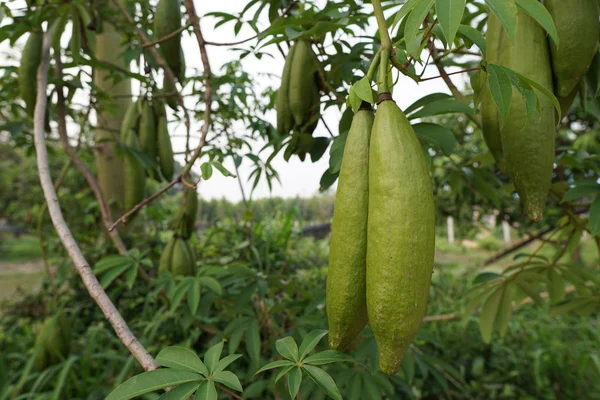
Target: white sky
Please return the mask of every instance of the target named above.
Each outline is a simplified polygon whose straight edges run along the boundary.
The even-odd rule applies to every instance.
[[[313,164],[307,156],[307,161],[302,162],[294,155],[288,163],[283,160],[282,152],[274,159],[273,165],[279,173],[282,184],[274,182],[273,191],[269,191],[266,180],[262,180],[255,191],[254,198],[274,196],[289,197],[308,197],[318,194],[320,177],[328,167],[329,155],[327,151],[320,161]],[[436,79],[418,84],[406,76],[401,76],[394,89],[394,99],[401,108],[405,108],[416,100],[430,93],[437,92],[450,93],[441,79]],[[237,179],[223,176],[216,170],[210,179],[199,184],[199,193],[204,199],[223,198],[233,201],[238,201],[242,198]],[[257,76],[257,82],[264,82],[264,78],[258,78],[259,74],[270,73],[280,76],[284,61],[274,45],[265,49],[276,57],[259,60],[252,56],[246,57],[243,61],[243,66],[246,71]],[[201,18],[201,24],[206,41],[229,42],[239,40],[253,35],[252,30],[242,29],[238,36],[234,36],[233,24],[226,24],[214,30],[215,18]],[[219,11],[235,14],[241,12],[248,0],[228,0],[220,2],[211,2],[195,0],[197,11],[200,16],[210,12]],[[222,65],[237,58],[236,54],[227,47],[210,46],[207,48],[212,70],[218,73]],[[191,67],[202,70],[202,66],[197,43],[192,35],[184,34],[183,43],[189,75]],[[336,136],[340,114],[338,110],[331,106],[323,116]],[[240,177],[248,195],[252,184],[246,180],[252,170],[250,160],[245,160],[240,167]],[[185,138],[173,138],[174,151],[182,151],[185,146]],[[460,88],[464,87],[465,77],[461,74],[452,77],[456,85]],[[315,131],[314,136],[329,136],[321,122]],[[3,64],[5,60],[1,54],[10,51],[6,41],[0,45],[0,60]],[[171,126],[171,134],[180,135],[186,133],[182,126],[177,127]],[[192,133],[197,134],[202,123],[192,121]],[[372,35],[377,31],[374,20],[365,34]],[[430,66],[425,76],[437,76],[437,69]],[[275,123],[276,116],[274,110],[268,117],[271,122]],[[264,18],[260,26],[262,30],[267,26],[268,20]],[[233,162],[226,162],[225,166],[233,172]],[[193,169],[199,173],[199,161]],[[263,143],[257,143],[256,150],[262,147]],[[263,160],[269,155],[265,153],[260,156]],[[10,7],[17,7],[17,2],[13,2]],[[18,43],[22,45],[25,41],[21,39]],[[276,86],[278,82],[272,81],[272,85]],[[9,22],[6,17],[2,24]],[[190,142],[195,146],[195,141]]]

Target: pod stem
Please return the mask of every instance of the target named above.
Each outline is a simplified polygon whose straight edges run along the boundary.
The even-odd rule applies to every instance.
[[[366,76],[367,76],[368,80],[371,81],[373,80],[375,73],[380,62],[381,56],[381,48],[380,48],[375,55],[370,65]]]
[[[390,90],[388,82],[390,55],[392,47],[392,43],[389,34],[387,25],[380,0],[372,0],[372,4],[374,9],[374,13],[377,21],[381,43],[381,47],[379,51],[381,53],[378,78],[378,93],[385,93],[390,92]]]

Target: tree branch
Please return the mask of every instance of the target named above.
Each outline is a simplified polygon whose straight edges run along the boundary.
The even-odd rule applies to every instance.
[[[161,43],[179,34],[185,30],[191,25],[189,23],[185,25],[174,31],[163,37],[152,42],[147,42],[142,44],[142,48],[151,47]]]
[[[538,233],[538,234],[518,243],[496,255],[489,258],[484,262],[483,266],[488,266],[509,255],[520,249],[537,240],[540,239],[547,234],[555,230],[557,227],[550,227]]]
[[[84,283],[90,295],[98,305],[112,326],[121,341],[138,361],[143,368],[148,371],[158,367],[153,358],[132,333],[127,324],[101,286],[82,253],[69,228],[65,221],[51,177],[45,140],[45,133],[44,124],[46,108],[46,96],[50,51],[50,36],[46,32],[43,41],[41,61],[37,73],[37,95],[34,116],[34,142],[37,155],[37,164],[40,181],[51,219],[58,235],[68,253]]]

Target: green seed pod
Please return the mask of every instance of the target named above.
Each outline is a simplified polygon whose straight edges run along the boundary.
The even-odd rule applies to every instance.
[[[171,262],[174,248],[176,240],[175,238],[171,238],[164,248],[159,260],[159,272],[167,271],[171,271]]]
[[[190,270],[191,272],[191,276],[195,274],[197,269],[196,264],[196,259],[195,252],[188,239],[184,241],[191,261],[191,266]]]
[[[397,372],[401,361],[420,327],[427,303],[434,259],[435,231],[435,212],[432,185],[423,151],[411,125],[394,101],[385,100],[378,106],[371,135],[369,159],[369,198],[366,287],[366,298],[369,322],[379,348],[380,370],[388,375]]]
[[[504,157],[500,133],[501,123],[501,117],[495,104],[489,88],[485,80],[480,86],[481,109],[482,123],[482,133],[487,146],[496,161],[498,167],[502,172],[506,172]],[[506,34],[502,25],[498,19],[491,14],[488,20],[488,27],[486,35],[486,60],[488,64],[498,64],[500,57],[501,49],[506,45],[506,41],[510,40]],[[484,76],[487,81],[487,75]]]
[[[178,107],[177,94],[176,96],[177,89],[175,85],[173,84],[165,77],[163,80],[163,89],[162,91],[166,94],[173,93],[173,94],[165,97],[166,102],[169,107],[175,111],[177,111]]]
[[[122,123],[120,132],[122,141],[125,142],[124,138],[126,137],[130,130],[137,131],[139,119],[141,115],[138,111],[138,104],[139,100],[135,102],[131,102],[127,110],[124,118]]]
[[[174,174],[175,164],[171,141],[169,135],[166,116],[160,116],[158,119],[158,152],[160,169],[162,174],[167,180],[171,180]]]
[[[33,116],[36,101],[37,89],[37,70],[41,61],[41,56],[43,37],[42,33],[31,32],[23,49],[20,62],[19,71],[19,84],[20,94],[25,102],[27,114]]]
[[[369,143],[374,117],[369,105],[369,109],[360,109],[354,116],[345,145],[335,203],[331,234],[329,265],[327,279],[326,303],[329,326],[329,344],[332,349],[344,350],[367,324],[366,291],[366,264],[369,181],[368,169],[369,163]]]
[[[181,4],[179,0],[159,0],[154,15],[154,33],[157,40],[165,37],[181,28],[181,12],[180,8]],[[181,34],[177,34],[159,44],[160,52],[174,75],[174,76],[181,76],[182,62],[181,58],[182,53],[181,46]]]
[[[36,357],[34,363],[35,368],[40,371],[45,369],[66,359],[70,351],[71,339],[71,329],[69,320],[67,316],[63,311],[60,311],[53,316],[46,319],[43,324],[37,337],[35,346],[36,350]]]
[[[320,104],[313,104],[316,83],[315,80],[316,66],[315,55],[312,50],[310,43],[305,40],[301,40],[296,43],[290,72],[289,85],[289,108],[297,127],[303,127],[310,122],[315,110]]]
[[[555,89],[555,94],[560,98],[567,98],[571,95],[585,75],[591,64],[597,48],[597,44],[600,33],[600,25],[598,11],[598,5],[596,0],[545,0],[544,4],[556,25],[559,41],[558,46],[550,39],[550,46]]]
[[[124,159],[124,169],[123,167],[125,194],[124,192],[125,209],[131,209],[144,199],[145,191],[145,184],[146,180],[144,167],[132,152],[126,152]],[[140,151],[140,144],[136,134],[132,129],[126,135],[124,144],[134,151]]]
[[[289,108],[289,97],[290,75],[291,67],[293,62],[294,52],[298,44],[294,44],[290,49],[286,58],[282,75],[280,88],[277,94],[276,104],[277,120],[277,133],[282,136],[289,134],[293,127],[294,123],[293,117]]]
[[[172,275],[177,276],[179,275],[184,276],[188,276],[192,274],[193,268],[191,256],[187,247],[184,239],[178,238],[176,237],[171,260],[171,267],[170,271]]]
[[[551,182],[554,158],[555,140],[555,110],[550,100],[540,95],[539,111],[535,110],[528,119],[526,101],[516,88],[514,88],[508,116],[501,128],[502,145],[507,171],[520,197],[529,218],[535,222],[542,219]],[[523,10],[519,9],[514,43],[504,32],[498,64],[512,69],[552,91],[552,75],[547,38],[544,29]],[[489,20],[496,19],[493,15]]]
[[[147,100],[142,101],[142,112],[139,124],[138,135],[142,152],[143,152],[153,161],[155,161],[157,154],[157,126],[154,114],[154,110]]]
[[[184,192],[185,200],[185,204],[183,204],[183,212],[184,214],[183,219],[185,226],[185,230],[188,234],[184,238],[189,238],[195,231],[195,227],[198,210],[198,196],[196,191],[187,187]]]

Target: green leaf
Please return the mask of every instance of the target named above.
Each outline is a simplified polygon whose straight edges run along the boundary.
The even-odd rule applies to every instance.
[[[131,378],[117,387],[104,400],[127,400],[148,393],[171,386],[174,386],[203,379],[202,375],[193,372],[171,369],[159,369],[142,373]]]
[[[535,20],[543,27],[552,39],[557,47],[559,45],[559,38],[557,30],[555,25],[550,14],[544,5],[538,0],[515,0],[516,4],[522,8]]]
[[[600,184],[588,185],[578,185],[576,181],[576,186],[569,189],[565,194],[561,202],[562,203],[578,199],[600,192]]]
[[[507,119],[510,108],[513,93],[512,84],[509,76],[506,72],[503,67],[492,64],[488,64],[487,69],[488,85],[494,101],[502,117],[503,123]]]
[[[231,354],[221,359],[216,366],[213,371],[213,374],[219,373],[229,366],[229,365],[242,356],[241,354]]]
[[[299,351],[299,359],[301,360],[311,351],[315,348],[318,343],[328,332],[327,330],[313,330],[305,336],[300,346]]]
[[[215,368],[217,365],[221,356],[224,344],[224,341],[221,341],[209,348],[206,352],[204,358],[204,363],[208,369],[211,374],[214,373]]]
[[[358,95],[357,94],[354,86],[352,86],[349,91],[348,102],[355,114],[358,111],[361,105],[362,101]]]
[[[288,359],[294,361],[298,361],[298,347],[295,341],[291,336],[288,336],[283,338],[276,341],[276,348],[279,354]]]
[[[503,275],[497,273],[491,272],[484,272],[482,273],[477,275],[472,282],[473,285],[476,285],[494,280],[501,278]]]
[[[475,114],[475,112],[472,108],[465,104],[456,100],[452,99],[443,99],[431,103],[426,105],[419,110],[412,114],[408,118],[409,120],[443,114],[452,113],[463,113],[471,115]]]
[[[182,301],[184,297],[189,291],[190,283],[187,279],[178,284],[171,298],[171,306],[170,311],[173,312],[178,308]]]
[[[314,366],[308,365],[303,365],[303,369],[308,375],[327,395],[336,400],[342,400],[342,397],[335,383],[329,374],[320,368]]]
[[[127,256],[117,255],[110,255],[104,257],[98,261],[95,265],[93,269],[96,275],[100,275],[108,270],[119,266],[128,265],[133,263],[131,257]]]
[[[448,43],[448,48],[452,48],[452,43],[453,43],[461,21],[466,7],[466,0],[436,0],[435,5],[438,19]]]
[[[203,162],[200,167],[203,180],[207,180],[211,178],[213,172],[211,163],[209,162]]]
[[[421,98],[416,101],[403,111],[407,116],[414,111],[428,104],[441,100],[448,99],[452,99],[452,96],[445,93],[432,93]]]
[[[375,103],[373,96],[373,92],[370,80],[365,76],[358,81],[353,85],[354,89],[354,93],[362,100],[371,104]]]
[[[171,346],[161,350],[157,356],[155,361],[160,366],[196,372],[206,376],[209,374],[208,369],[193,350],[180,346]]]
[[[600,235],[600,195],[598,195],[595,200],[590,207],[589,222],[591,234],[594,236]]]
[[[538,290],[533,286],[528,283],[518,279],[514,282],[519,288],[520,289],[538,305],[542,305],[543,301],[539,294]]]
[[[405,27],[404,36],[408,53],[416,59],[420,59],[420,44],[416,39],[420,27],[425,18],[433,6],[435,0],[420,0],[414,7],[407,19]]]
[[[261,348],[260,332],[258,322],[254,319],[250,324],[246,332],[246,348],[251,359],[254,360],[260,360],[260,346]]]
[[[548,290],[552,303],[556,303],[562,301],[565,296],[565,289],[564,287],[565,283],[563,278],[558,272],[555,268],[550,268],[548,272],[549,284]]]
[[[201,383],[199,382],[192,382],[180,385],[161,395],[158,400],[187,400],[199,387]]]
[[[481,50],[484,60],[486,56],[486,45],[485,38],[481,32],[475,28],[467,25],[460,25],[458,28],[458,34],[466,38],[477,46]]]
[[[561,109],[560,104],[557,99],[554,95],[553,92],[542,85],[528,78],[517,72],[515,72],[520,81],[524,84],[527,84],[534,88],[551,101],[555,108],[560,118],[561,115]]]
[[[211,165],[215,167],[218,171],[220,171],[223,176],[228,177],[236,177],[236,175],[232,173],[223,166],[220,162],[216,161],[211,161]]]
[[[123,265],[113,268],[107,272],[103,274],[101,280],[100,278],[100,283],[103,289],[106,289],[113,281],[127,270],[133,266],[133,264],[128,265]]]
[[[338,362],[343,362],[352,361],[351,357],[343,353],[339,352],[335,350],[325,350],[325,351],[314,354],[303,359],[304,363],[315,365],[321,365],[333,363]]]
[[[292,366],[295,364],[294,363],[288,360],[276,360],[265,365],[258,370],[254,375],[256,375],[260,373],[271,369],[278,368],[286,366]]]
[[[222,384],[234,390],[241,392],[243,391],[241,384],[238,377],[234,373],[230,371],[222,371],[213,375],[213,379],[217,382]]]
[[[295,365],[293,362],[292,365],[288,367],[284,368],[280,371],[276,377],[275,382],[276,383],[284,376],[288,374],[294,367],[295,369]]]
[[[302,381],[302,371],[300,367],[295,367],[287,374],[288,386],[290,397],[293,400],[295,399],[298,392],[300,388]]]
[[[203,276],[198,278],[197,277],[198,282],[203,286],[205,286],[218,295],[222,295],[222,286],[215,278]]]
[[[499,332],[501,337],[505,336],[513,309],[512,305],[513,289],[512,285],[504,284],[502,290],[502,298],[498,310],[498,314],[495,321],[494,328]]]
[[[412,126],[419,137],[436,144],[439,145],[445,155],[450,156],[454,150],[456,143],[455,137],[451,130],[438,124],[428,123],[419,123]]]
[[[498,313],[498,309],[502,299],[503,292],[503,288],[499,287],[487,298],[482,307],[480,315],[480,332],[485,343],[490,343],[494,326],[495,320]]]
[[[196,393],[195,400],[218,400],[218,395],[213,381],[203,381]]]
[[[576,297],[576,298],[562,302],[552,307],[551,311],[551,315],[554,316],[567,313],[578,309],[584,306],[590,302],[590,298],[586,297]]]
[[[198,309],[200,303],[201,295],[201,291],[200,284],[197,280],[193,280],[189,287],[188,292],[187,300],[190,311],[194,316]]]
[[[517,20],[517,7],[513,0],[485,0],[486,3],[503,25],[512,42],[513,41],[514,43],[516,30]]]
[[[79,358],[75,356],[70,356],[66,361],[61,369],[59,376],[54,380],[54,390],[52,394],[51,400],[60,400],[62,391],[65,385],[65,383],[72,369],[73,365]]]
[[[397,13],[392,24],[390,28],[394,28],[411,10],[415,7],[420,0],[407,0],[402,6]]]

